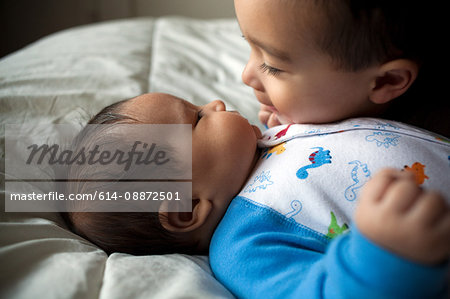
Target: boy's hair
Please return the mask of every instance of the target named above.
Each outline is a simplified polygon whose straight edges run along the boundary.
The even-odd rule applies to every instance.
[[[409,1],[399,0],[395,1],[379,0],[338,0],[334,1],[322,0],[314,0],[322,15],[322,21],[319,27],[319,31],[316,35],[315,41],[319,48],[328,53],[340,69],[355,71],[398,58],[406,58],[422,63],[426,57],[429,46],[426,42],[430,36],[427,30],[431,26],[425,22],[429,21],[424,13],[423,3],[419,5],[419,1]]]
[[[446,86],[442,72],[442,59],[448,55],[443,48],[445,40],[439,44],[436,39],[444,37],[436,33],[443,32],[443,19],[438,15],[441,11],[438,3],[425,3],[421,1],[397,0],[312,0],[322,20],[314,33],[316,46],[331,57],[337,68],[346,71],[356,71],[396,59],[407,59],[417,62],[420,68],[419,75],[415,82],[405,94],[392,101],[388,109],[382,117],[413,124],[446,136],[450,135],[450,122],[444,120],[450,115],[449,106],[444,98],[443,86]],[[316,22],[313,18],[308,22]]]
[[[137,255],[177,253],[196,254],[204,254],[204,252],[199,252],[197,243],[189,239],[185,233],[176,233],[168,231],[161,225],[160,219],[161,215],[157,212],[90,212],[86,204],[82,202],[76,204],[79,210],[83,210],[87,212],[71,212],[61,213],[66,223],[71,230],[95,244],[109,254],[119,252]],[[70,193],[89,193],[112,190],[120,180],[127,180],[127,189],[137,193],[143,184],[136,186],[119,172],[116,166],[108,164],[99,169],[85,165],[74,165],[67,170],[67,174],[72,179],[66,183],[63,192]],[[95,126],[93,130],[86,132],[86,127],[76,138],[74,144],[76,148],[84,147],[88,148],[94,144],[104,144],[120,146],[127,142],[105,131],[94,129],[101,126]],[[138,121],[120,112],[125,100],[106,107],[102,110],[89,121],[87,125],[98,124],[134,124]],[[83,178],[96,177],[97,173],[108,174],[112,182],[102,182],[83,180]]]

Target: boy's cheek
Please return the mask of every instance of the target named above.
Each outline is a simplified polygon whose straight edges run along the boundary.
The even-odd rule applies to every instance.
[[[288,117],[279,113],[276,113],[277,121],[278,119],[279,124],[283,125],[284,124],[290,124],[294,122]]]

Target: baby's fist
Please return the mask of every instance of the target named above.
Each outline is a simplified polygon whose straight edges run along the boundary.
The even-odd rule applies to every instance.
[[[450,249],[450,210],[449,206],[441,195],[435,192],[424,190],[417,186],[413,174],[392,169],[386,169],[381,171],[362,188],[361,199],[355,213],[355,221],[360,231],[367,237],[376,243],[387,249],[408,259],[425,264],[438,264],[449,257]]]
[[[272,110],[267,105],[261,104],[260,110],[258,114],[259,119],[261,122],[263,124],[269,128],[276,126],[281,125],[281,124],[276,113]]]

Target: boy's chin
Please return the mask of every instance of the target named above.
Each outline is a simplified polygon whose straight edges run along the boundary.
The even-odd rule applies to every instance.
[[[287,117],[288,116],[282,115],[277,113],[276,116],[276,117],[278,120],[279,125],[283,125],[295,123],[292,120]]]

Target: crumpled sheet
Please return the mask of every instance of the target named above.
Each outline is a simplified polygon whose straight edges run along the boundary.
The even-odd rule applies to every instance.
[[[0,60],[0,148],[1,162],[0,169],[4,172],[4,124],[23,124],[69,123],[80,127],[103,107],[116,101],[148,92],[168,92],[200,105],[218,98],[226,102],[228,109],[237,109],[253,123],[257,123],[257,113],[259,106],[250,89],[241,82],[241,74],[250,50],[241,36],[236,20],[197,20],[173,17],[169,18],[141,18],[107,22],[74,28],[51,35]],[[0,298],[232,298],[231,294],[212,276],[207,257],[176,254],[159,256],[134,256],[123,254],[107,255],[91,243],[68,231],[59,215],[55,213],[4,213],[5,193],[1,189],[0,234]],[[0,183],[4,188],[4,174]]]

